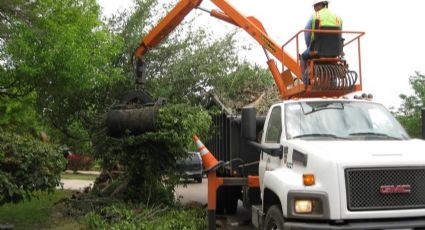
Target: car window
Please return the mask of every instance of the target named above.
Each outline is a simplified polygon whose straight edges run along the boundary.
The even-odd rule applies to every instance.
[[[280,106],[273,108],[273,109],[271,113],[267,128],[265,142],[270,143],[279,143],[281,134],[282,132],[282,124],[281,111],[281,107]]]
[[[286,137],[289,139],[297,138],[322,139],[336,138],[354,140],[371,140],[394,139],[404,140],[409,138],[407,134],[402,127],[389,111],[379,104],[365,102],[339,101],[321,101],[319,102],[302,102],[290,103],[285,106],[285,116]]]

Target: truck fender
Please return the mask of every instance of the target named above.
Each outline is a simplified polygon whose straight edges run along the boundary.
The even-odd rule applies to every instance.
[[[264,175],[264,188],[262,192],[263,207],[263,211],[266,212],[268,208],[272,205],[277,204],[281,207],[284,218],[287,216],[287,209],[286,211],[287,204],[287,200],[289,188],[297,190],[304,190],[304,186],[302,184],[302,176],[301,176],[293,171],[286,168],[282,168],[271,171],[266,171]]]

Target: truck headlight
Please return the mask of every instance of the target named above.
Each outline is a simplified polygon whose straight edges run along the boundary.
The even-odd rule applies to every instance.
[[[324,219],[329,218],[330,213],[327,194],[325,192],[313,191],[290,191],[287,198],[288,200],[287,209],[288,207],[288,218],[318,219]]]
[[[312,200],[303,199],[301,200],[295,200],[295,212],[299,214],[307,214],[312,212],[313,210],[313,204]]]
[[[323,214],[323,207],[321,199],[310,197],[298,197],[294,199],[294,205],[293,210],[295,214],[308,214],[319,215]]]

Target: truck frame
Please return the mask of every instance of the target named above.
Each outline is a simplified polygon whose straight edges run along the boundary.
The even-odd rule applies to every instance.
[[[208,170],[208,209],[209,229],[215,229],[215,212],[232,214],[236,212],[238,199],[243,200],[244,207],[252,209],[252,224],[260,229],[425,229],[425,170],[424,141],[410,139],[402,127],[382,105],[369,101],[367,97],[362,99],[348,99],[341,96],[362,90],[360,39],[364,32],[328,29],[308,30],[317,34],[316,39],[334,39],[339,46],[357,42],[359,68],[357,72],[348,69],[348,65],[341,52],[321,56],[322,50],[315,50],[316,54],[308,62],[308,78],[303,82],[299,57],[299,35],[307,30],[301,30],[287,42],[280,46],[269,36],[261,22],[253,16],[245,16],[226,0],[209,0],[221,10],[206,10],[200,7],[202,0],[180,0],[176,5],[141,41],[135,52],[136,62],[136,83],[143,84],[145,64],[142,57],[171,33],[194,8],[208,12],[212,16],[241,28],[263,47],[268,66],[278,88],[282,102],[273,105],[266,116],[258,116],[254,107],[243,108],[241,115],[231,114],[216,97],[214,101],[224,112],[214,118],[214,136],[207,142],[207,148],[196,138],[202,157],[214,155],[218,160]],[[295,58],[284,48],[291,42],[296,42],[296,53]],[[353,38],[346,42],[342,40],[342,34],[353,34]],[[280,71],[275,60],[282,64]],[[151,127],[138,127],[142,130],[147,130]]]
[[[425,179],[420,179],[425,171],[425,157],[421,152],[425,142],[420,140],[410,139],[401,126],[383,106],[365,99],[329,98],[305,98],[307,99],[286,100],[272,106],[266,116],[254,116],[255,108],[244,108],[241,117],[228,113],[228,109],[223,108],[223,113],[214,118],[214,127],[218,129],[211,141],[207,145],[218,158],[229,160],[240,158],[243,163],[219,169],[216,174],[224,178],[245,175],[240,171],[243,166],[246,174],[259,176],[259,188],[244,185],[240,187],[243,191],[225,186],[217,194],[217,210],[231,215],[231,204],[239,198],[243,201],[244,207],[251,208],[253,225],[260,229],[423,229],[425,225],[425,193],[422,189],[425,184]],[[311,201],[312,212],[305,214],[295,212],[297,200],[304,201]],[[295,123],[302,130],[317,126],[318,128],[295,135],[289,134]],[[293,122],[292,107],[300,107],[297,114],[298,122]],[[270,135],[276,127],[281,128],[275,135]],[[273,115],[280,117],[279,122],[273,121]],[[368,116],[367,122],[360,121],[362,116]],[[315,117],[323,122],[310,122]],[[359,116],[353,112],[362,110]],[[267,141],[270,136],[276,139]]]

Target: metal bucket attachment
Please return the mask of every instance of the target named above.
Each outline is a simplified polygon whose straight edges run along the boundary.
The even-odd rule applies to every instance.
[[[311,85],[313,86],[313,90],[318,90],[322,91],[329,90],[349,90],[353,89],[356,83],[358,76],[356,72],[348,70],[347,66],[342,64],[324,64],[314,63],[314,69],[313,78],[309,80],[311,80]]]

